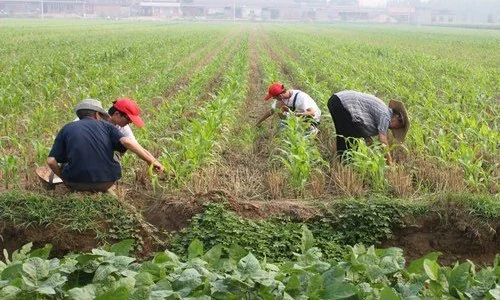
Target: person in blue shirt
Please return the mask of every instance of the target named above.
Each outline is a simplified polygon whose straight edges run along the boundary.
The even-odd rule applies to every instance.
[[[114,151],[124,152],[128,149],[133,152],[159,172],[163,172],[164,168],[153,156],[135,141],[125,136],[113,125],[102,120],[102,116],[108,115],[100,102],[93,99],[85,99],[74,108],[80,121],[66,124],[57,135],[47,161],[49,168],[62,179],[65,185],[74,190],[96,192],[106,192],[121,176],[121,166],[113,157]],[[64,164],[61,168],[59,164]]]

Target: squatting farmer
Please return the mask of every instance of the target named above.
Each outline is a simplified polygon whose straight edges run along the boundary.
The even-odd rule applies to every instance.
[[[75,111],[80,121],[66,124],[58,133],[46,163],[52,171],[63,180],[64,184],[73,190],[97,192],[107,192],[121,176],[121,166],[113,157],[114,151],[123,152],[129,149],[149,164],[152,164],[155,170],[163,172],[164,168],[154,157],[135,141],[125,136],[113,125],[102,120],[101,115],[107,115],[100,101],[92,99],[85,99],[75,107]],[[144,124],[137,114],[131,121],[135,119],[138,124]],[[63,164],[62,168],[58,164]]]
[[[372,137],[378,135],[380,142],[387,146],[389,145],[388,138],[388,128],[392,131],[394,138],[400,142],[404,140],[410,125],[406,110],[402,102],[391,100],[388,106],[380,99],[373,95],[348,90],[335,93],[328,99],[328,107],[334,123],[336,131],[336,136],[337,154],[341,159],[343,152],[351,148],[351,143],[346,139],[351,138],[364,138],[369,145],[373,141]],[[386,161],[388,165],[392,165],[392,159],[389,151],[386,156]]]
[[[259,125],[275,112],[280,113],[280,117],[285,117],[288,113],[293,113],[298,116],[302,116],[311,124],[309,130],[311,132],[317,132],[320,121],[321,111],[314,100],[306,93],[300,90],[292,89],[286,89],[282,83],[277,82],[271,84],[269,88],[268,93],[264,98],[266,101],[272,98],[275,100],[272,105],[272,108],[264,115],[259,120],[256,125]]]

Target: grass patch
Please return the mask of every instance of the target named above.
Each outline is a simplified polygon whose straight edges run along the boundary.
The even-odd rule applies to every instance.
[[[34,226],[58,226],[73,231],[81,232],[90,230],[95,232],[104,239],[109,238],[123,239],[131,236],[129,233],[134,230],[132,224],[127,223],[123,223],[124,218],[128,220],[129,214],[122,206],[118,205],[116,200],[108,195],[90,195],[72,194],[59,197],[53,197],[46,195],[18,192],[8,192],[0,195],[0,218],[5,221],[10,222],[23,227]],[[115,235],[109,235],[105,227],[113,229]]]

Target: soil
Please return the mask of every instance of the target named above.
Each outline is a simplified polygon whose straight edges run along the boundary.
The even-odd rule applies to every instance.
[[[467,259],[481,265],[491,265],[496,255],[500,253],[500,221],[495,224],[473,224],[474,220],[468,220],[452,218],[446,222],[437,214],[433,214],[411,223],[408,227],[398,230],[394,234],[394,238],[384,241],[380,247],[398,247],[403,249],[406,257],[407,261],[411,261],[431,252],[441,252],[442,254],[438,260],[443,264],[452,264],[457,261],[463,262]]]
[[[415,220],[405,220],[406,228],[395,230],[393,238],[382,242],[379,248],[398,247],[403,249],[408,263],[430,252],[441,252],[440,263],[447,265],[458,261],[462,262],[468,259],[479,265],[491,265],[496,254],[500,253],[500,221],[492,222],[488,224],[479,222],[471,218],[463,218],[453,217],[444,222],[442,216],[435,213]],[[243,217],[253,219],[264,219],[280,216],[287,216],[295,220],[304,221],[322,214],[322,210],[319,205],[304,201],[291,200],[285,201],[244,201],[235,199],[225,190],[214,190],[207,193],[168,199],[152,201],[143,209],[142,215],[146,223],[154,229],[154,233],[150,230],[140,230],[144,243],[144,250],[138,255],[145,258],[156,251],[160,251],[166,247],[159,244],[160,239],[151,235],[179,231],[189,225],[190,219],[197,214],[202,212],[206,203],[226,201],[228,209]],[[37,227],[33,226],[21,227],[11,223],[0,222],[0,248],[5,248],[9,253],[29,242],[33,242],[35,248],[42,247],[47,243],[53,244],[52,255],[59,257],[71,251],[85,252],[99,246],[95,233],[90,231],[80,232],[71,231],[61,226]]]

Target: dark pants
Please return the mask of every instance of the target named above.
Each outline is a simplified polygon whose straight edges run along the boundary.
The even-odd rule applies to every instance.
[[[64,184],[70,188],[77,191],[99,192],[107,192],[108,190],[115,182],[101,182],[87,183],[83,183],[69,182],[65,181]]]
[[[349,143],[348,138],[359,138],[364,136],[360,127],[357,123],[353,122],[351,114],[345,109],[340,100],[334,93],[328,101],[328,108],[332,117],[335,126],[336,134],[336,140],[337,154],[340,158],[345,151],[351,148],[351,143]]]

